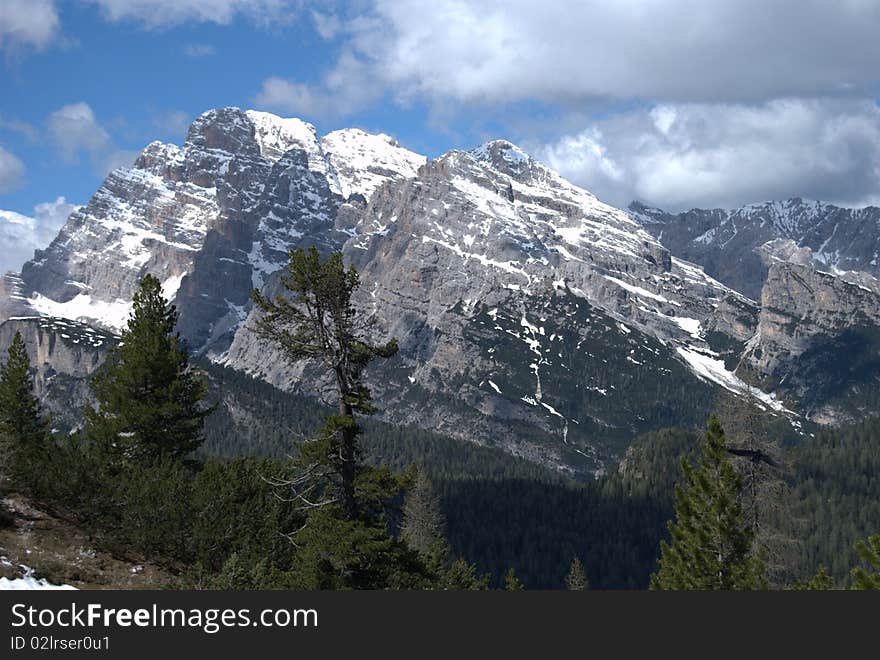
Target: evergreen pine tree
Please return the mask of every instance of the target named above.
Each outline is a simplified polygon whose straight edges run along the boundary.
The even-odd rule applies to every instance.
[[[565,587],[569,590],[585,590],[589,588],[589,584],[585,572],[583,565],[576,556],[571,563],[568,573],[565,578]]]
[[[869,537],[866,541],[859,541],[855,547],[859,556],[864,562],[868,564],[873,573],[860,566],[852,570],[853,590],[880,590],[880,534]]]
[[[411,485],[406,494],[403,507],[403,520],[401,526],[401,535],[409,547],[422,555],[429,567],[438,574],[444,570],[450,552],[444,536],[444,522],[439,499],[433,491],[430,481],[423,470],[416,468],[411,480]]]
[[[791,589],[799,591],[816,590],[831,590],[835,589],[834,581],[824,566],[820,566],[815,575],[808,580],[796,583]]]
[[[370,414],[375,411],[369,390],[363,382],[363,372],[370,362],[379,357],[388,358],[397,353],[397,342],[393,339],[383,345],[372,345],[366,338],[370,323],[357,314],[350,298],[359,284],[359,275],[353,267],[345,269],[341,253],[335,253],[322,260],[316,248],[312,247],[307,251],[300,248],[291,252],[287,271],[280,279],[291,298],[280,296],[270,301],[255,289],[252,293],[254,304],[263,312],[252,329],[260,336],[274,342],[291,364],[307,359],[318,360],[334,379],[337,393],[338,414],[327,417],[317,439],[301,445],[299,461],[302,483],[297,484],[301,498],[312,505],[334,502],[341,506],[345,516],[351,520],[359,516],[358,483],[370,478],[370,471],[361,463],[358,439],[360,428],[355,419],[355,413]]]
[[[442,577],[441,582],[441,588],[445,590],[457,591],[486,590],[489,588],[490,576],[487,574],[480,576],[477,575],[475,566],[462,558],[454,560],[446,572]]]
[[[344,267],[341,252],[322,260],[316,248],[291,250],[288,266],[280,281],[288,294],[269,300],[254,289],[251,299],[262,313],[252,328],[257,335],[274,343],[291,365],[306,359],[323,367],[336,386],[337,413],[327,417],[317,437],[302,443],[290,477],[276,480],[287,498],[291,493],[307,513],[306,523],[293,534],[298,551],[292,583],[305,589],[424,588],[436,583],[436,578],[421,555],[400,538],[389,535],[387,513],[405,485],[405,479],[385,468],[374,468],[363,463],[358,438],[361,430],[354,414],[368,415],[375,411],[369,390],[363,382],[363,372],[373,359],[392,357],[398,349],[395,339],[377,346],[368,342],[370,321],[356,312],[350,298],[360,282],[356,269]]]
[[[134,296],[131,314],[118,346],[112,349],[105,362],[91,380],[91,388],[99,404],[98,408],[87,407],[85,412],[89,437],[105,447],[120,451],[126,458],[138,462],[150,463],[163,456],[179,458],[189,454],[201,444],[204,419],[213,411],[202,403],[207,390],[207,380],[190,368],[187,347],[174,332],[178,316],[176,308],[169,305],[163,296],[159,279],[147,274]]]
[[[38,474],[48,446],[47,422],[42,419],[40,404],[33,392],[33,383],[30,373],[30,363],[21,333],[17,331],[8,350],[8,357],[0,372],[0,462],[0,483],[4,477],[9,479],[13,487],[28,490],[32,485],[33,477]]]
[[[669,521],[671,542],[662,541],[658,570],[651,578],[651,589],[738,590],[766,588],[763,563],[752,554],[754,533],[744,515],[740,498],[742,482],[726,455],[724,432],[714,414],[709,420],[707,433],[701,447],[702,455],[696,468],[683,459],[682,464],[685,486],[675,485],[675,522]]]

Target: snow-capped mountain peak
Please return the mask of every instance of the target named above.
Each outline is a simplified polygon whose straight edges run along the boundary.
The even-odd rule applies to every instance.
[[[385,134],[371,134],[357,128],[334,131],[321,138],[321,145],[335,174],[339,192],[345,199],[354,194],[362,195],[366,199],[382,184],[391,179],[402,177],[406,178],[415,176],[418,170],[426,161],[425,157],[403,148],[391,137]]]
[[[253,110],[248,110],[243,113],[254,125],[254,135],[260,147],[261,154],[267,159],[274,162],[293,147],[297,146],[309,152],[315,151],[318,145],[315,126],[297,118],[283,118],[271,113]]]
[[[117,331],[126,321],[129,302],[139,280],[149,271],[165,283],[166,295],[175,298],[181,310],[181,331],[197,349],[235,329],[248,313],[250,287],[259,286],[286,261],[288,249],[303,244],[337,249],[348,235],[345,221],[336,227],[337,211],[355,191],[366,198],[385,181],[413,176],[426,159],[399,146],[391,137],[354,130],[336,131],[320,141],[313,126],[299,119],[230,107],[205,111],[193,121],[181,146],[156,142],[147,145],[131,167],[113,170],[86,206],[73,213],[52,244],[23,266],[19,290],[28,299],[33,313],[84,319]]]

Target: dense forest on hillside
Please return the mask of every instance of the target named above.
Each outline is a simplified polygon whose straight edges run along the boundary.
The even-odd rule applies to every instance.
[[[696,430],[668,429],[639,436],[625,456],[621,470],[583,483],[493,448],[483,447],[418,429],[403,428],[368,419],[364,423],[363,448],[367,461],[401,470],[413,462],[423,465],[440,495],[452,550],[492,574],[494,584],[500,585],[508,567],[513,566],[527,588],[559,588],[573,556],[583,561],[591,585],[597,588],[644,588],[655,567],[660,539],[667,536],[666,522],[672,515],[672,488],[681,477],[679,458],[692,457],[702,434]],[[789,487],[785,507],[774,522],[786,536],[794,539],[789,575],[804,580],[823,564],[834,578],[843,583],[857,558],[852,544],[880,527],[880,418],[846,428],[822,431],[795,444],[786,436]],[[285,393],[257,379],[219,365],[199,363],[208,372],[213,388],[235,399],[237,414],[220,407],[208,421],[204,452],[225,456],[251,455],[279,457],[295,450],[295,442],[309,436],[323,413],[311,400]]]
[[[360,377],[368,362],[393,356],[397,342],[374,346],[357,339],[348,296],[357,283],[357,272],[343,269],[340,258],[292,252],[294,278],[286,283],[302,297],[318,294],[338,309],[327,328],[287,303],[254,298],[267,311],[261,332],[290,351],[290,360],[312,354],[336,371],[339,395],[337,408],[281,391],[251,376],[201,360],[193,364],[175,335],[176,311],[166,304],[157,278],[144,278],[123,338],[90,382],[94,401],[84,406],[85,427],[72,433],[52,432],[34,395],[27,353],[20,335],[15,337],[0,377],[0,476],[20,492],[81,526],[100,548],[115,554],[149,557],[177,576],[176,587],[335,589],[364,588],[432,589],[531,588],[556,589],[575,584],[604,588],[748,588],[872,584],[878,575],[851,573],[861,560],[877,565],[880,522],[880,419],[803,436],[797,443],[785,419],[758,415],[739,401],[719,401],[719,410],[731,433],[728,437],[715,415],[705,429],[664,429],[636,437],[616,471],[578,480],[491,447],[373,420],[371,396]],[[709,537],[738,557],[727,566],[713,566],[720,552],[706,550]]]

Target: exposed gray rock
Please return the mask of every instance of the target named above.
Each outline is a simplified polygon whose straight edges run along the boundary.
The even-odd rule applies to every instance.
[[[16,333],[20,333],[25,344],[34,375],[35,395],[43,401],[44,409],[50,414],[54,427],[67,430],[81,424],[81,410],[90,397],[87,379],[102,363],[109,349],[117,340],[115,336],[81,323],[62,318],[40,317],[7,320],[0,325],[0,360],[5,361],[6,353]]]
[[[880,276],[880,208],[870,207],[856,209],[844,208],[824,203],[795,198],[780,202],[764,202],[733,210],[711,209],[694,209],[676,215],[635,202],[629,208],[631,215],[676,256],[703,266],[709,275],[752,298],[758,298],[767,275],[767,266],[756,252],[757,248],[774,239],[791,239],[800,247],[810,248],[816,260],[828,271],[861,271]]]
[[[0,319],[41,314],[68,317],[117,329],[124,323],[136,283],[147,271],[158,275],[180,310],[180,331],[194,349],[288,390],[327,398],[333,389],[312,364],[288,365],[247,329],[252,287],[275,296],[290,248],[314,245],[324,252],[341,249],[362,275],[356,304],[375,321],[376,339],[399,338],[400,355],[370,371],[370,384],[385,419],[484,443],[563,470],[596,473],[610,464],[640,432],[675,425],[701,425],[719,395],[751,396],[768,412],[780,412],[783,404],[825,423],[855,419],[876,408],[878,306],[876,209],[853,211],[797,200],[730,211],[695,211],[677,216],[635,205],[627,212],[608,206],[502,139],[427,162],[387,137],[346,128],[319,139],[310,124],[263,113],[228,108],[206,112],[194,122],[182,146],[151,143],[131,168],[114,171],[87,205],[73,214],[55,241],[16,275],[0,280]],[[25,322],[46,382],[69,368],[81,376],[90,362],[53,346],[47,359],[48,328],[33,320]],[[713,278],[712,273],[761,299],[760,304]],[[740,375],[766,390],[749,393]],[[85,394],[70,390],[71,402]],[[867,272],[841,272],[857,266]]]
[[[180,311],[180,331],[194,349],[222,353],[249,309],[249,293],[286,262],[287,250],[302,245],[317,245],[325,250],[340,248],[354,225],[349,207],[365,203],[365,197],[385,181],[413,175],[424,158],[402,148],[385,135],[375,136],[356,130],[337,131],[319,140],[311,124],[260,112],[227,108],[205,112],[192,123],[182,147],[154,142],[141,153],[132,167],[112,172],[86,206],[73,213],[52,244],[24,266],[16,290],[28,303],[0,307],[0,320],[15,314],[40,314],[84,320],[117,331],[127,319],[130,300],[139,280],[148,272],[162,279],[166,296],[175,298]]]
[[[817,269],[808,250],[798,249],[791,243],[774,242],[760,252],[768,267],[768,277],[762,291],[760,315],[756,333],[748,342],[742,371],[762,385],[796,402],[809,418],[824,424],[838,424],[876,413],[876,404],[880,394],[880,282],[865,273],[831,273]]]
[[[401,344],[400,356],[374,373],[371,386],[387,419],[481,442],[502,445],[510,452],[558,467],[576,466],[580,470],[600,470],[636,433],[668,422],[659,409],[693,407],[694,422],[706,413],[715,383],[675,349],[687,345],[692,355],[712,353],[703,336],[710,318],[717,333],[734,331],[743,342],[751,333],[734,313],[728,321],[716,312],[723,299],[754,312],[754,303],[706,276],[699,268],[676,259],[624,212],[602,203],[507,142],[496,140],[470,152],[453,151],[422,167],[415,178],[388,183],[377,189],[355,224],[356,234],[345,245],[344,254],[361,272],[360,306],[376,321],[377,339],[395,336]],[[289,366],[248,331],[247,324],[236,335],[226,361],[284,388],[302,392],[321,392],[328,386],[309,365]],[[675,384],[647,393],[642,387],[647,382]]]

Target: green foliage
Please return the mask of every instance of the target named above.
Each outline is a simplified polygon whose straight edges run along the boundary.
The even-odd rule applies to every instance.
[[[296,587],[302,589],[424,589],[432,585],[432,576],[416,553],[401,540],[391,537],[380,519],[368,520],[363,518],[348,520],[336,506],[328,506],[310,512],[308,523],[295,537],[298,546]]]
[[[266,560],[261,560],[254,565],[243,560],[237,552],[231,554],[216,574],[208,572],[196,572],[190,576],[190,582],[187,586],[194,588],[214,590],[255,590],[279,588],[284,588],[279,581],[280,575],[274,574]]]
[[[514,569],[511,567],[508,571],[505,577],[505,591],[522,591],[525,589],[521,581],[516,577]]]
[[[435,493],[429,479],[423,470],[414,469],[410,477],[411,486],[406,493],[403,508],[403,518],[401,526],[401,537],[410,548],[420,554],[428,567],[437,574],[441,573],[445,570],[450,552],[444,534],[444,520],[439,498]]]
[[[291,297],[277,296],[274,301],[266,298],[255,288],[252,293],[253,302],[262,313],[253,326],[254,332],[279,348],[290,364],[306,359],[318,360],[334,378],[338,397],[338,415],[328,415],[317,437],[302,446],[297,463],[298,474],[291,482],[301,500],[309,506],[321,506],[338,501],[345,517],[353,521],[360,513],[355,484],[368,469],[361,462],[357,437],[360,431],[353,413],[370,414],[374,411],[369,390],[362,380],[364,370],[373,359],[392,357],[397,351],[397,341],[392,339],[384,345],[372,345],[365,339],[369,324],[359,317],[351,301],[352,294],[359,284],[358,272],[352,267],[345,269],[341,253],[336,253],[322,260],[317,249],[313,247],[306,251],[300,248],[291,252],[287,270],[280,280]]]
[[[125,458],[138,463],[148,463],[163,456],[182,457],[192,452],[201,444],[204,419],[211,412],[202,405],[207,386],[203,378],[190,368],[187,348],[174,333],[177,317],[176,309],[163,298],[159,279],[147,274],[134,296],[132,312],[119,344],[112,349],[105,362],[92,379],[91,386],[99,408],[88,407],[85,412],[89,438],[119,451]]]
[[[789,501],[780,513],[778,525],[799,540],[793,570],[794,580],[808,579],[821,564],[838,584],[842,584],[849,578],[851,569],[860,559],[853,542],[880,529],[880,441],[880,417],[845,428],[828,429],[805,441],[791,452],[794,468]]]
[[[317,248],[311,247],[307,252],[301,248],[291,251],[286,273],[281,278],[282,284],[292,297],[277,296],[274,301],[266,298],[256,289],[251,293],[254,303],[263,313],[253,328],[258,335],[268,339],[282,350],[287,360],[292,363],[309,358],[320,360],[336,378],[341,400],[355,411],[365,413],[373,412],[368,390],[361,379],[365,367],[376,357],[390,357],[398,351],[395,339],[381,346],[370,345],[364,338],[368,325],[358,318],[350,298],[359,284],[359,276],[353,266],[345,270],[341,253],[334,253],[322,261]]]
[[[833,579],[826,570],[824,566],[820,566],[815,575],[805,581],[795,583],[792,587],[793,590],[801,591],[816,590],[824,591],[835,589],[835,584]]]
[[[191,465],[171,456],[161,456],[149,465],[120,462],[102,452],[101,445],[76,437],[57,444],[57,448],[41,467],[56,479],[48,481],[42,495],[46,501],[80,523],[99,549],[121,556],[148,557],[183,576],[183,585],[195,588],[219,588],[213,580],[225,571],[229,580],[234,563],[226,566],[231,557],[261,574],[260,588],[269,588],[273,579],[283,586],[295,564],[295,547],[286,534],[303,523],[302,515],[292,503],[279,498],[270,480],[286,468],[282,462],[269,459],[209,459],[202,464]]]
[[[8,356],[0,372],[0,488],[4,478],[8,478],[12,487],[32,493],[34,486],[39,477],[39,468],[49,449],[47,422],[42,419],[40,404],[33,391],[33,383],[30,373],[30,363],[21,334],[17,331],[8,350]]]
[[[442,577],[439,585],[441,589],[453,591],[472,591],[485,590],[489,588],[490,577],[488,574],[480,576],[476,575],[476,569],[474,565],[469,563],[464,558],[457,558]]]
[[[578,591],[587,590],[589,585],[583,565],[576,556],[572,561],[568,572],[565,577],[564,583],[567,590]]]
[[[408,589],[429,587],[436,576],[426,565],[419,552],[389,533],[386,513],[405,486],[405,480],[384,467],[373,467],[363,463],[358,437],[361,430],[354,415],[374,413],[370,392],[362,380],[364,369],[376,358],[389,358],[398,351],[395,339],[383,345],[371,345],[366,338],[369,325],[358,315],[350,299],[360,280],[355,268],[345,269],[340,252],[323,259],[315,248],[293,251],[282,284],[290,297],[278,296],[273,302],[254,290],[251,297],[261,313],[253,328],[257,335],[272,342],[291,364],[304,359],[316,360],[334,378],[338,399],[338,413],[327,415],[317,436],[301,443],[288,475],[276,481],[306,512],[306,522],[295,533],[297,568],[291,579],[301,589]]]
[[[707,434],[701,448],[702,456],[696,468],[683,459],[682,466],[686,487],[675,486],[675,522],[670,522],[671,542],[661,541],[661,554],[658,571],[651,578],[651,589],[739,590],[766,588],[763,563],[752,554],[753,532],[745,520],[740,499],[742,483],[726,455],[724,433],[714,415],[709,421]]]
[[[866,541],[858,541],[855,547],[860,559],[870,568],[856,567],[851,572],[854,590],[880,590],[880,534],[869,537]]]

